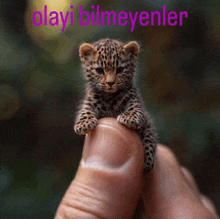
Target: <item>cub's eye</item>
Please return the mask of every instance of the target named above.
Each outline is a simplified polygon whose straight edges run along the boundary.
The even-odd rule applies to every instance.
[[[124,69],[124,67],[118,67],[116,70],[116,74],[122,73]]]
[[[99,74],[104,74],[104,72],[103,68],[99,67],[100,68],[96,68],[96,72]]]

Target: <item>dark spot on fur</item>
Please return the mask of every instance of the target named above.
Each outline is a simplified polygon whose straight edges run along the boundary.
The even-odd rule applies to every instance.
[[[106,111],[108,109],[104,106],[103,105],[101,109],[104,111]]]

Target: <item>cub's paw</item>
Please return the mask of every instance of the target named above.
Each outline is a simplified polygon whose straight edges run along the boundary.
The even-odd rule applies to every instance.
[[[129,112],[125,112],[127,113],[123,113],[118,116],[117,119],[118,122],[128,127],[133,129],[137,129],[141,128],[141,122],[139,118],[135,115],[132,115],[135,113]]]
[[[75,124],[74,129],[77,134],[82,135],[86,135],[84,134],[88,133],[88,131],[93,129],[97,126],[98,122],[98,120],[94,117],[92,118],[87,118],[83,120],[81,120]]]

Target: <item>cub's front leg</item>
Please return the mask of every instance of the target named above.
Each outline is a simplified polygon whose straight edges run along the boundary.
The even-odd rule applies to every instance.
[[[140,104],[136,104],[135,106],[132,105],[128,107],[128,109],[124,112],[120,114],[117,118],[117,121],[122,124],[128,127],[133,129],[137,129],[141,128],[144,122],[144,112],[141,105]]]
[[[97,125],[98,123],[97,114],[93,108],[91,104],[88,103],[90,102],[84,101],[84,103],[81,110],[79,110],[74,127],[75,132],[80,135],[85,135],[90,130],[94,129]]]

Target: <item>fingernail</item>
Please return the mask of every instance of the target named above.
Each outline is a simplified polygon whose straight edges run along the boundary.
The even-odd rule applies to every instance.
[[[120,167],[130,160],[131,158],[140,153],[140,147],[139,149],[141,143],[136,133],[132,130],[128,129],[117,122],[116,119],[110,118],[107,118],[100,120],[98,126],[87,134],[85,140],[81,165],[85,165],[90,167],[95,168],[101,169],[106,167],[111,168],[116,168]]]

